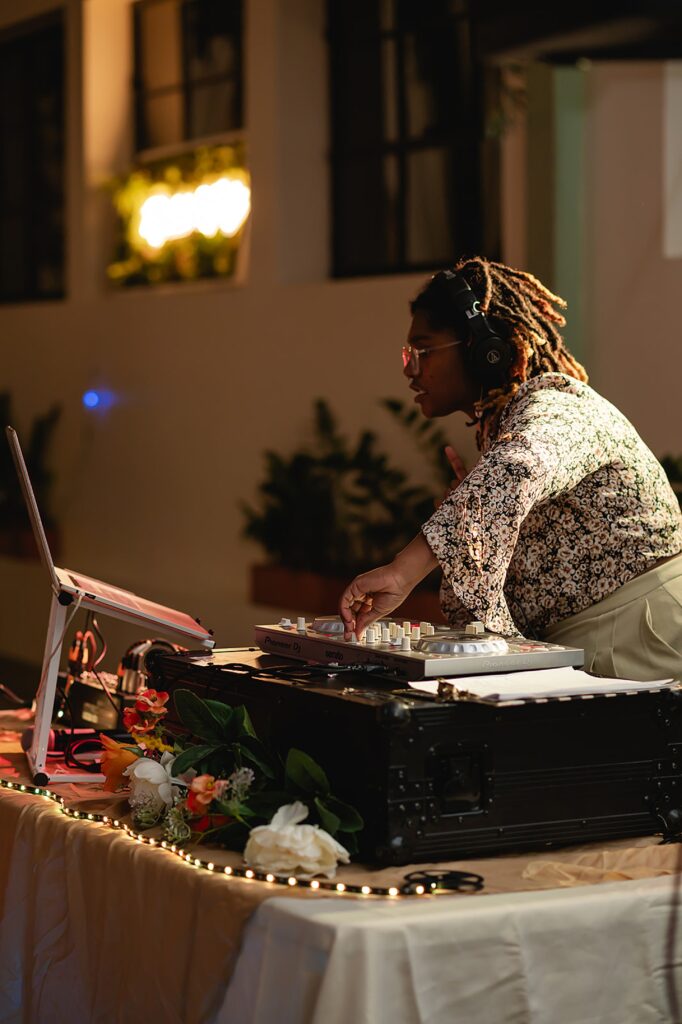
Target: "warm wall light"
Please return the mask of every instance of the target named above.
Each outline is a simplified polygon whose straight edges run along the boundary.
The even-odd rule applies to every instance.
[[[196,231],[208,238],[215,237],[219,232],[231,239],[245,223],[250,210],[250,189],[242,180],[225,175],[209,184],[203,184],[194,189],[186,189],[171,193],[167,186],[158,186],[159,190],[145,200],[141,206],[138,231],[140,237],[152,248],[161,248],[166,242],[189,236]]]
[[[113,200],[119,216],[120,231],[115,261],[108,268],[109,277],[115,283],[124,285],[157,283],[211,277],[227,277],[235,272],[237,257],[251,205],[250,180],[245,164],[244,146],[240,143],[213,147],[206,147],[139,167],[114,183]]]

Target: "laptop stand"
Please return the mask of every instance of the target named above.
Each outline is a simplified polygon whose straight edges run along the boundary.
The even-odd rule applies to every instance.
[[[26,753],[34,785],[43,787],[49,783],[100,783],[106,781],[102,773],[70,771],[62,766],[62,761],[49,765],[47,754],[55,702],[58,675],[68,618],[73,611],[81,608],[94,610],[100,616],[109,616],[138,625],[144,624],[144,614],[134,615],[123,610],[103,608],[101,604],[86,597],[73,598],[71,594],[62,591],[52,594],[48,626],[40,679],[36,697],[35,717],[32,741]],[[210,648],[214,644],[211,638],[203,642],[197,638],[197,644]],[[171,631],[154,620],[154,631]]]

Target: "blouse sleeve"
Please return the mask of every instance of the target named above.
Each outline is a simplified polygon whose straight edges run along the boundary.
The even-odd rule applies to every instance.
[[[469,617],[483,622],[488,630],[508,635],[518,633],[504,595],[505,579],[523,521],[535,504],[573,488],[585,477],[609,461],[618,442],[617,433],[597,415],[584,395],[547,389],[532,392],[519,401],[513,411],[503,419],[496,443],[421,529],[442,569],[444,587],[469,611]]]

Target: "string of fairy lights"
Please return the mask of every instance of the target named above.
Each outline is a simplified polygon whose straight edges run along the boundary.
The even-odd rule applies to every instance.
[[[0,788],[42,797],[56,803],[63,814],[74,819],[102,825],[126,835],[136,843],[160,850],[175,856],[193,868],[230,878],[243,879],[291,888],[367,897],[372,896],[395,898],[435,895],[439,889],[438,883],[434,881],[416,884],[408,883],[399,887],[395,886],[384,887],[353,884],[320,879],[302,879],[293,875],[259,871],[248,867],[221,866],[197,856],[178,845],[146,835],[136,830],[118,818],[97,813],[73,809],[67,805],[63,797],[46,788],[0,779]]]

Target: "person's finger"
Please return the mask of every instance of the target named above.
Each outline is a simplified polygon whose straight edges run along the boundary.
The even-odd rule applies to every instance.
[[[452,468],[458,482],[460,482],[467,476],[467,469],[459,453],[451,446],[447,445],[444,449],[445,454]]]
[[[381,614],[375,610],[371,604],[365,603],[364,607],[357,615],[355,626],[355,632],[358,639],[360,639],[367,627],[380,618]]]
[[[358,619],[361,614],[371,608],[372,604],[371,596],[360,583],[359,576],[346,588],[339,602],[339,612],[344,624],[344,638],[349,639],[352,632],[358,632]]]

